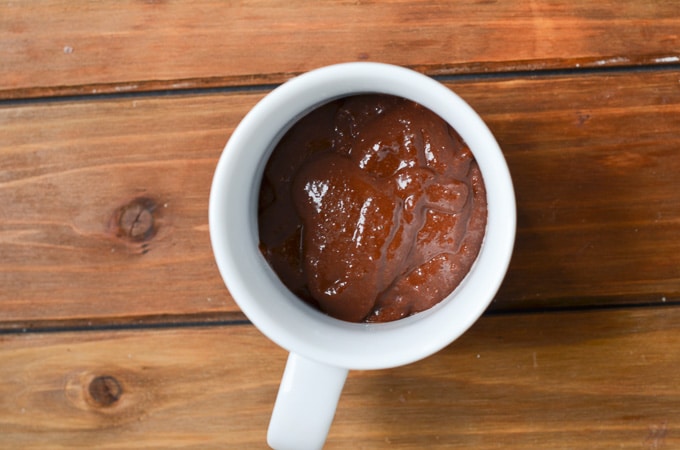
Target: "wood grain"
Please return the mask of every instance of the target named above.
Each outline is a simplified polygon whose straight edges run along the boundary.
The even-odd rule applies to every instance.
[[[429,74],[473,73],[496,71],[644,65],[678,63],[680,56],[680,5],[675,1],[633,2],[551,1],[463,1],[309,2],[254,1],[232,2],[205,0],[187,3],[179,1],[65,2],[57,0],[25,2],[0,1],[0,98],[13,98],[191,88],[214,86],[278,83],[298,73],[326,64],[358,60],[375,60],[414,67]]]
[[[526,80],[505,80],[476,85],[468,97],[473,107],[478,109],[498,139],[508,160],[517,193],[519,223],[515,255],[506,281],[498,297],[498,307],[541,307],[614,302],[663,302],[678,297],[680,290],[680,261],[676,236],[680,231],[680,180],[676,175],[680,169],[678,154],[680,121],[680,71],[656,74],[643,73],[594,77],[560,77]]]
[[[3,320],[85,318],[176,314],[230,310],[235,308],[217,273],[208,240],[207,207],[210,183],[217,158],[231,130],[260,95],[205,96],[168,99],[152,98],[95,102],[80,102],[10,107],[2,110],[2,127],[12,131],[0,137],[0,153],[3,163],[0,178],[1,203],[0,208],[0,277]],[[129,235],[129,229],[121,225],[121,213],[140,200],[148,203],[153,219],[153,233],[140,240]]]
[[[238,310],[216,271],[209,243],[206,209],[214,166],[232,129],[264,92],[228,92],[206,95],[138,96],[98,100],[17,104],[0,107],[0,160],[0,327],[29,329],[51,321],[72,320],[81,324],[143,320],[190,320],[193,315],[221,320]],[[677,70],[582,77],[574,76],[461,80],[448,83],[477,109],[498,138],[509,164],[517,191],[519,224],[516,249],[509,273],[492,308],[505,310],[633,303],[659,303],[680,300],[680,211],[677,207],[680,193],[680,153],[680,94]],[[122,216],[141,201],[154,224],[148,233],[132,237],[134,222],[122,225]]]
[[[434,356],[408,366],[388,370],[350,373],[329,437],[327,448],[535,448],[648,449],[679,447],[680,393],[677,381],[680,357],[676,349],[680,344],[680,311],[676,308],[631,309],[484,317],[457,342]],[[266,429],[286,354],[250,326],[154,330],[0,335],[0,444],[5,448],[264,448]]]

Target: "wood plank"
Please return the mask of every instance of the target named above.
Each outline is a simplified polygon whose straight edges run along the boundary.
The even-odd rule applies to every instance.
[[[500,102],[479,91],[469,96],[470,103],[478,109],[497,137],[508,159],[517,193],[519,223],[515,255],[506,281],[498,297],[499,306],[538,307],[614,302],[662,302],[678,297],[680,290],[680,262],[677,236],[680,231],[680,180],[677,176],[680,166],[678,155],[680,120],[680,72],[654,75],[645,73],[592,77],[558,77],[548,80],[512,80],[487,83],[486,87]]]
[[[436,355],[411,365],[388,370],[350,373],[331,431],[327,448],[572,448],[677,448],[680,444],[680,389],[676,379],[680,368],[680,329],[680,308],[659,307],[581,312],[486,316],[458,341]],[[154,330],[0,335],[0,443],[7,448],[264,448],[265,433],[286,354],[250,326]]]
[[[230,2],[203,0],[189,3],[177,1],[68,2],[45,0],[38,2],[0,1],[0,98],[12,98],[187,88],[281,82],[293,75],[326,64],[357,60],[377,60],[416,68],[429,74],[435,74],[677,63],[680,57],[680,5],[673,1],[638,2],[546,1],[420,1],[354,2],[285,2],[269,0]]]
[[[237,310],[217,272],[209,243],[207,211],[210,184],[216,161],[232,129],[262,94],[245,94],[168,98],[158,97],[109,101],[27,105],[2,109],[0,122],[9,132],[0,137],[0,157],[3,162],[0,172],[0,278],[3,321],[115,318],[137,316],[233,311]],[[125,212],[141,205],[154,219],[150,235],[131,236],[131,222],[125,220]]]
[[[81,325],[106,322],[229,319],[238,309],[219,278],[212,258],[207,227],[207,205],[210,182],[216,161],[233,127],[264,92],[222,93],[206,95],[138,96],[99,100],[16,104],[0,107],[0,161],[0,328],[52,327],[58,320],[72,320]],[[505,152],[517,189],[519,226],[516,249],[507,278],[492,308],[500,310],[618,304],[636,302],[662,303],[680,299],[680,214],[678,203],[680,160],[680,96],[678,71],[608,75],[469,80],[453,81],[449,84],[475,107],[492,128]],[[146,209],[154,224],[148,233],[139,227],[135,208]]]

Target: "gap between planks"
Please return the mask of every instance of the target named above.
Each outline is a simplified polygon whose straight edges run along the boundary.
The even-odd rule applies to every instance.
[[[104,98],[109,99],[142,98],[164,96],[198,95],[238,93],[269,92],[284,82],[302,73],[289,73],[270,78],[264,78],[253,84],[246,84],[223,77],[203,79],[157,81],[143,81],[119,83],[107,83],[87,85],[7,90],[0,90],[0,106],[55,102],[89,101]],[[680,63],[673,62],[659,63],[652,62],[639,65],[593,65],[589,63],[579,64],[574,67],[559,68],[528,69],[523,66],[495,71],[464,71],[430,70],[426,67],[409,67],[423,73],[441,82],[500,80],[532,78],[544,78],[570,76],[579,76],[634,73],[647,73],[680,70]],[[253,77],[246,78],[252,81]]]

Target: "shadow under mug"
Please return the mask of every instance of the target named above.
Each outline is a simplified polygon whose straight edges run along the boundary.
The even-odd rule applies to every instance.
[[[481,119],[469,105],[445,86],[429,77],[409,69],[381,63],[355,62],[323,67],[293,78],[272,91],[251,109],[232,134],[218,162],[211,189],[209,207],[209,230],[217,266],[232,296],[245,315],[267,337],[290,352],[270,422],[267,438],[269,445],[278,449],[320,449],[325,442],[348,371],[389,368],[410,363],[431,355],[454,341],[476,321],[494,297],[505,275],[513,249],[516,225],[515,197],[509,170],[495,138]],[[481,170],[487,192],[488,212],[484,241],[473,267],[456,289],[439,304],[423,312],[394,322],[369,324],[350,323],[327,316],[300,300],[285,287],[260,253],[257,220],[258,195],[265,165],[274,147],[289,128],[304,115],[321,105],[338,98],[361,93],[381,93],[403,97],[427,107],[448,122],[469,146]]]

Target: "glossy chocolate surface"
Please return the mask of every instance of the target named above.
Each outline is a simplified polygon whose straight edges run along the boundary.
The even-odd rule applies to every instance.
[[[297,122],[278,143],[266,167],[260,193],[259,232],[262,252],[285,285],[299,297],[337,319],[355,322],[380,322],[396,320],[432,307],[452,292],[468,272],[480,249],[486,224],[486,194],[480,171],[469,149],[454,130],[434,113],[408,100],[390,96],[366,94],[343,98],[320,107]]]

